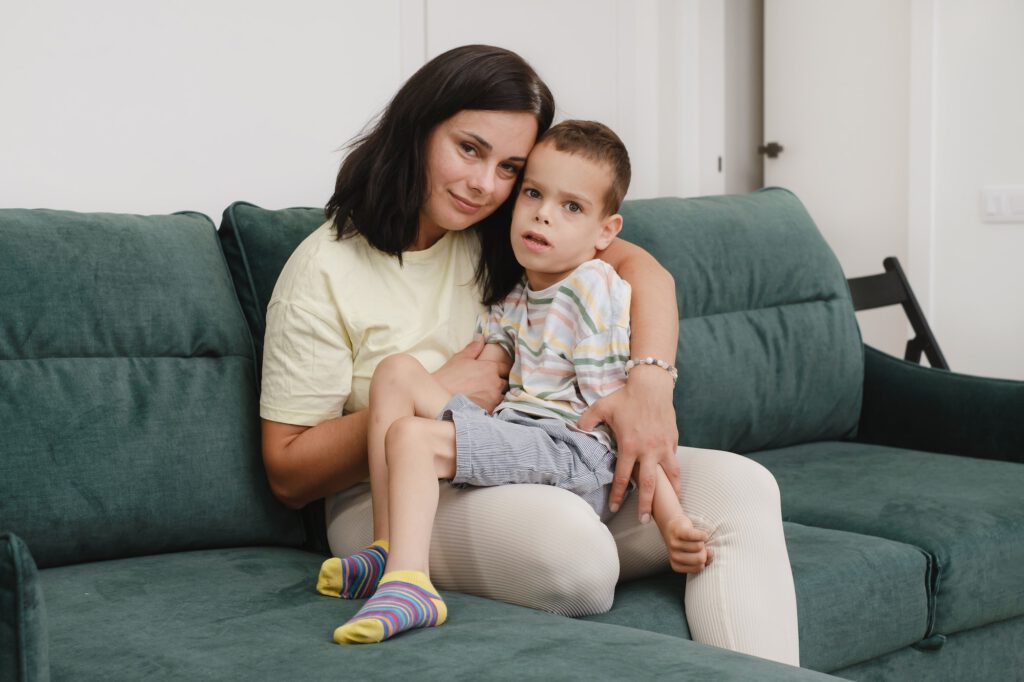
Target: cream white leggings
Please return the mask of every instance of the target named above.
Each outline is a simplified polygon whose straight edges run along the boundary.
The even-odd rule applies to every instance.
[[[668,570],[667,552],[654,521],[642,526],[637,519],[638,495],[632,494],[617,515],[605,525],[582,499],[562,489],[538,484],[459,489],[442,484],[431,547],[430,568],[432,581],[441,589],[454,590],[573,617],[605,612],[611,607],[616,583]],[[797,611],[792,575],[783,533],[778,485],[769,471],[756,462],[729,452],[680,447],[677,453],[681,469],[682,506],[695,525],[708,533],[716,558],[701,574],[686,576],[685,607],[688,625],[695,641],[799,666]],[[333,554],[341,557],[354,553],[372,542],[372,512],[368,486],[364,484],[327,500],[327,534]]]

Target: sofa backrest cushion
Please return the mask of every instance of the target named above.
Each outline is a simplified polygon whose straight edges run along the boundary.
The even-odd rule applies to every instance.
[[[40,567],[168,551],[262,543],[297,545],[304,541],[300,517],[273,499],[262,467],[253,347],[211,222],[204,215],[188,213],[162,216],[87,214],[45,210],[0,210],[0,422],[4,428],[0,453],[0,531],[14,531],[26,541]]]
[[[863,378],[863,349],[846,281],[838,262],[799,200],[785,189],[769,189],[750,194],[689,199],[665,198],[626,201],[622,207],[624,239],[639,244],[657,258],[675,277],[680,327],[676,361],[680,374],[674,397],[682,444],[743,452],[853,435],[859,419]],[[321,209],[298,208],[273,211],[238,202],[226,210],[219,234],[254,338],[261,341],[265,330],[264,313],[278,275],[294,248],[325,220]]]
[[[294,208],[278,210],[267,210],[246,202],[234,202],[224,212],[218,234],[244,314],[256,346],[258,364],[261,364],[267,307],[279,274],[293,251],[307,236],[325,221],[323,209],[307,208]]]
[[[647,249],[674,275],[679,311],[679,337],[676,361],[680,374],[674,397],[682,444],[743,452],[854,435],[859,417],[863,382],[863,348],[846,280],[837,260],[799,200],[787,190],[773,188],[749,194],[688,199],[664,198],[626,202],[621,211],[625,222],[621,236]]]

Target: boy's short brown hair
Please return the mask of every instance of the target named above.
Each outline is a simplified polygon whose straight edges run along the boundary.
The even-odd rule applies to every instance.
[[[627,150],[621,140],[610,128],[598,122],[583,120],[566,120],[550,128],[537,143],[551,142],[558,151],[580,155],[594,162],[606,164],[611,172],[612,182],[603,199],[605,215],[617,213],[628,188],[631,177],[631,166]]]

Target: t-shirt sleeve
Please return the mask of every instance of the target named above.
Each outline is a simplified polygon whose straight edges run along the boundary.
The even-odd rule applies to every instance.
[[[477,333],[482,335],[486,344],[496,344],[502,347],[510,357],[514,357],[514,339],[511,335],[505,315],[505,305],[503,301],[493,305],[478,318]]]
[[[586,302],[586,320],[581,320],[577,327],[576,342],[573,349],[573,361],[577,377],[577,382],[582,398],[588,405],[624,387],[626,382],[625,365],[630,356],[629,308],[631,291],[628,283],[621,279],[608,265],[596,260],[593,266],[580,274],[581,278],[574,282],[582,301]]]
[[[260,414],[262,418],[295,425],[314,426],[328,419],[341,415],[352,388],[353,362],[352,345],[340,323],[312,313],[301,305],[283,300],[273,300],[268,307],[263,363]]]

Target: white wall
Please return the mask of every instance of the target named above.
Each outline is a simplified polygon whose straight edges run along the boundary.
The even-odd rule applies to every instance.
[[[453,46],[484,41],[520,51],[535,67],[556,94],[560,117],[598,118],[616,129],[628,145],[636,167],[630,197],[721,192],[722,180],[713,163],[725,148],[724,103],[708,95],[722,88],[725,37],[697,29],[718,11],[718,0],[526,0],[512,4],[501,0],[298,0],[292,3],[182,0],[48,0],[39,3],[0,3],[0,207],[42,207],[86,211],[158,213],[187,209],[202,211],[217,221],[229,202],[243,199],[271,208],[324,204],[332,191],[342,145],[382,108],[402,82],[427,59]]]
[[[0,3],[0,207],[40,207],[88,211],[159,213],[188,209],[206,212],[217,224],[222,210],[233,200],[246,199],[273,208],[297,205],[322,206],[330,196],[340,156],[338,150],[388,99],[401,82],[399,0],[342,3],[331,0],[304,0],[293,3],[228,1],[53,0],[45,3]]]
[[[955,370],[1024,380],[1024,224],[984,224],[980,218],[979,190],[987,185],[1024,185],[1024,79],[1024,43],[1019,35],[1024,25],[1024,4],[1016,0],[937,0],[934,4],[933,81],[933,157],[932,288],[930,303],[932,325],[949,363]]]
[[[558,107],[555,118],[591,118],[607,123],[620,135],[630,151],[634,174],[628,198],[670,195],[687,196],[725,192],[725,175],[718,168],[718,158],[725,155],[727,139],[759,127],[760,109],[742,106],[758,93],[760,74],[740,48],[729,93],[739,104],[726,117],[726,48],[735,42],[726,39],[727,31],[733,31],[741,42],[747,34],[759,32],[758,0],[693,0],[518,0],[513,6],[503,0],[427,0],[422,3],[425,20],[425,56],[429,58],[452,47],[474,41],[502,45],[523,55],[552,88]],[[744,156],[739,144],[735,155],[738,178],[731,191],[751,191],[760,185],[750,178],[750,164],[759,163],[753,148]],[[732,8],[726,23],[725,6]]]

